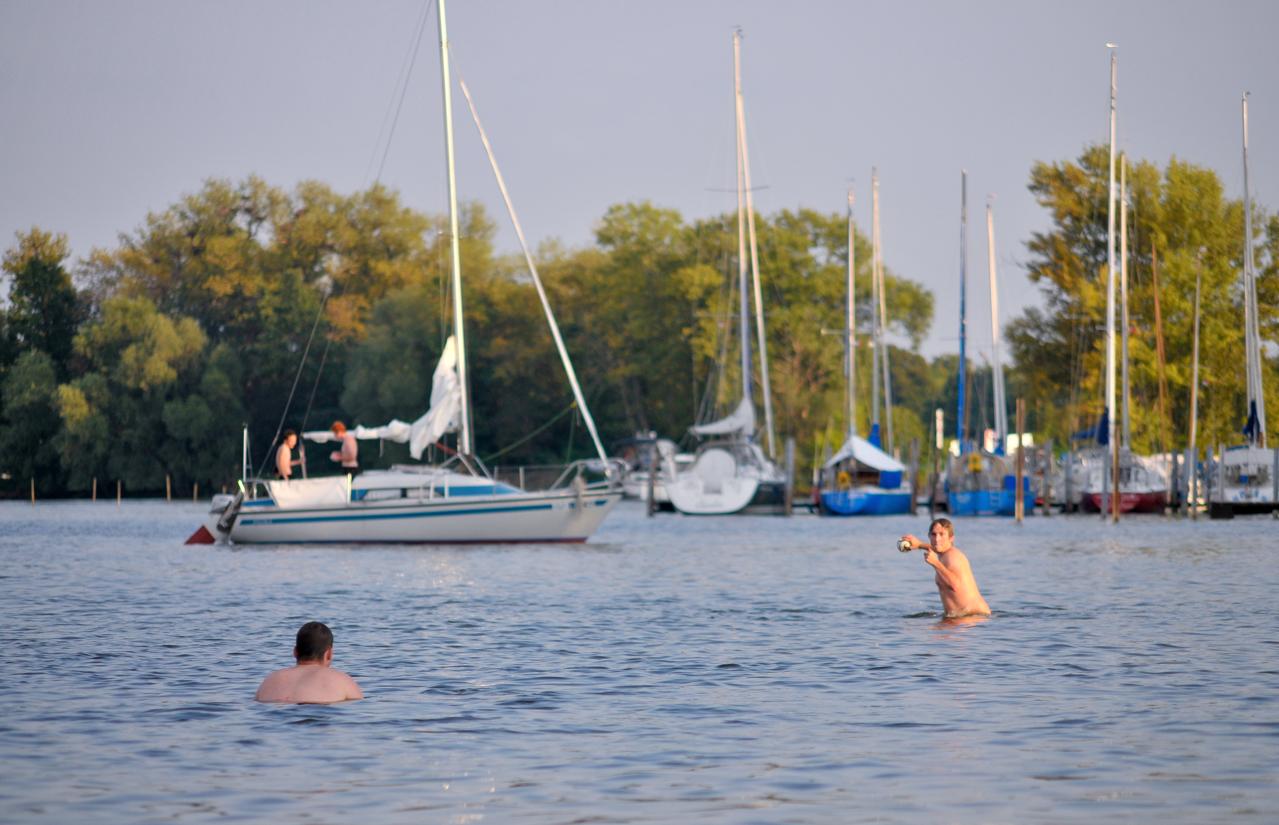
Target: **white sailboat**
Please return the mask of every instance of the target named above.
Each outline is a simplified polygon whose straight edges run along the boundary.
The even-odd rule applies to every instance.
[[[354,476],[250,482],[234,497],[216,497],[205,527],[206,539],[242,543],[321,543],[410,542],[418,543],[579,542],[588,539],[622,495],[616,472],[604,451],[513,209],[511,213],[568,379],[599,456],[599,462],[578,462],[569,466],[551,488],[531,492],[491,478],[474,455],[468,387],[453,136],[450,69],[444,0],[438,4],[450,218],[454,329],[435,370],[430,409],[411,425],[396,420],[381,428],[357,428],[356,437],[385,438],[408,443],[414,459],[446,432],[458,432],[456,455],[442,466],[404,465]],[[494,161],[494,169],[509,209],[510,199]],[[601,481],[587,482],[588,468],[605,477]],[[325,441],[328,433],[307,433],[311,440]],[[481,136],[493,162],[492,150],[480,126]]]
[[[754,289],[767,434],[771,450],[774,441],[760,285],[740,70],[740,30],[733,33],[737,150],[739,321],[742,396],[735,410],[727,417],[711,423],[689,428],[696,436],[715,438],[699,447],[691,466],[676,475],[667,488],[671,503],[681,513],[701,515],[728,514],[746,511],[759,512],[782,512],[785,500],[785,476],[754,439],[756,424],[754,404],[751,397],[752,383],[749,300],[747,286],[747,234],[750,239],[750,260],[754,276]]]
[[[1244,227],[1243,284],[1245,315],[1245,345],[1247,400],[1246,422],[1242,431],[1248,443],[1227,448],[1217,459],[1209,507],[1210,516],[1215,518],[1230,517],[1236,514],[1271,512],[1279,503],[1276,487],[1279,480],[1279,454],[1266,447],[1266,416],[1261,364],[1261,344],[1257,312],[1256,277],[1253,247],[1248,159],[1248,97],[1245,93],[1242,102],[1244,190]]]

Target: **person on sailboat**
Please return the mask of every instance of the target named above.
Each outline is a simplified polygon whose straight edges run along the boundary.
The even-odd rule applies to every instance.
[[[276,469],[280,479],[289,480],[292,474],[292,468],[302,464],[302,459],[292,459],[292,449],[298,445],[298,437],[296,432],[292,430],[286,430],[276,454]]]
[[[360,472],[358,457],[358,446],[355,434],[347,429],[344,423],[339,420],[333,423],[331,430],[340,443],[340,449],[331,453],[330,460],[339,463],[343,471],[353,476]]]
[[[913,549],[924,549],[924,562],[935,569],[935,582],[939,592],[945,616],[949,618],[988,615],[992,612],[979,591],[967,556],[953,544],[954,532],[953,522],[945,518],[937,518],[929,525],[930,545],[909,534],[903,536],[898,543],[903,552]]]
[[[351,676],[331,667],[333,655],[333,633],[324,623],[313,621],[305,624],[298,630],[293,654],[296,661],[296,666],[275,671],[266,677],[256,692],[255,699],[260,702],[306,704],[327,704],[364,698],[363,692]]]

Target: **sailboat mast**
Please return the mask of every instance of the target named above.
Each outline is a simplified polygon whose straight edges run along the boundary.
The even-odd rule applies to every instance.
[[[1128,268],[1128,206],[1126,186],[1126,172],[1127,160],[1126,153],[1121,155],[1120,168],[1120,274],[1121,330],[1122,435],[1122,444],[1131,448],[1129,358],[1129,325]]]
[[[756,233],[748,147],[744,111],[744,99],[741,88],[740,71],[740,30],[735,37],[736,106],[737,128],[749,240],[750,258],[755,306],[757,340],[768,449],[769,456],[776,456],[775,437],[769,377],[762,291],[758,260],[758,247]]]
[[[961,455],[967,452],[968,441],[965,391],[966,369],[966,278],[967,256],[967,219],[966,170],[961,170],[961,210],[960,233],[959,312],[959,359],[957,380],[958,394],[956,425],[956,433]]]
[[[871,383],[871,432],[877,445],[882,444],[880,431],[879,386],[879,357],[882,344],[879,332],[878,297],[880,284],[877,275],[877,263],[879,255],[879,215],[877,170],[872,167],[872,264],[871,268],[872,286],[872,309],[871,350],[872,354]]]
[[[1115,206],[1116,198],[1115,175],[1116,109],[1117,85],[1117,62],[1115,50],[1112,46],[1110,57],[1109,157],[1107,252],[1107,302],[1106,335],[1106,401],[1109,448],[1112,454],[1112,477],[1117,480],[1119,452],[1116,436],[1116,390],[1115,269]],[[1117,520],[1118,500],[1111,502],[1112,516]]]
[[[887,326],[886,301],[886,292],[882,260],[882,242],[879,224],[877,219],[875,230],[876,237],[874,267],[874,276],[878,284],[879,339],[883,376],[885,427],[886,436],[885,451],[891,454],[894,448],[891,381],[888,347],[885,339]],[[878,182],[876,178],[873,194],[878,217]]]
[[[747,270],[745,216],[745,192],[743,158],[743,145],[740,138],[741,120],[740,113],[742,102],[740,83],[740,30],[735,30],[733,34],[734,69],[735,133],[736,131],[738,238],[740,363],[743,401],[751,404],[751,360],[749,326],[749,298],[747,290]]]
[[[1000,345],[998,293],[992,204],[988,203],[986,215],[987,222],[988,263],[992,340],[993,377],[993,399],[995,410],[995,422],[999,448],[1005,447],[1008,435],[1004,381]]]
[[[854,192],[850,186],[847,196],[848,220],[848,255],[846,321],[845,328],[847,428],[847,434],[850,438],[857,433],[855,407],[856,396],[855,381],[856,376],[855,363],[856,348],[855,331],[855,229],[853,216]]]
[[[1257,429],[1250,440],[1257,446],[1264,448],[1266,444],[1265,408],[1260,365],[1260,344],[1253,245],[1248,159],[1248,93],[1244,94],[1242,102],[1245,246],[1244,251],[1245,328],[1247,368],[1248,415],[1250,420],[1255,410],[1257,421]]]
[[[451,84],[449,51],[444,0],[440,0],[438,7],[438,21],[441,57],[446,154],[449,206],[454,329],[454,334],[457,350],[457,372],[461,390],[460,421],[458,449],[461,454],[470,456],[473,452],[470,412],[470,404],[463,316],[463,303],[461,282],[460,245],[451,96]]]

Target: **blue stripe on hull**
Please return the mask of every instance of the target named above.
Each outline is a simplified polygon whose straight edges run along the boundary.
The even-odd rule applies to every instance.
[[[549,510],[553,509],[553,505],[549,503],[531,505],[458,509],[445,509],[423,510],[405,507],[408,512],[358,513],[336,515],[290,516],[265,516],[241,517],[239,523],[245,526],[314,523],[324,522],[377,521],[395,519],[409,519],[454,516],[486,515],[509,512],[519,512]],[[609,499],[601,499],[593,502],[587,502],[586,506],[605,506]],[[577,506],[574,501],[569,508]]]

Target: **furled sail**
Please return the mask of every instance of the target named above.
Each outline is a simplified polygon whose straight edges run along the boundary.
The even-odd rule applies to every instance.
[[[462,404],[462,389],[457,370],[457,350],[454,336],[449,336],[434,373],[429,410],[411,425],[410,444],[410,454],[415,459],[419,459],[426,448],[435,442],[444,434],[458,429]]]
[[[443,434],[457,430],[461,405],[461,387],[457,371],[457,352],[454,338],[449,336],[434,373],[429,410],[411,424],[396,419],[379,427],[357,427],[352,431],[358,439],[380,439],[409,444],[412,457],[418,459],[429,445],[437,441]],[[327,443],[339,439],[329,430],[304,432],[303,438],[316,443]]]
[[[749,399],[743,398],[736,409],[728,417],[703,425],[694,425],[689,430],[697,435],[714,435],[733,434],[752,435],[755,429],[755,415],[753,405]]]
[[[882,472],[899,472],[904,471],[905,467],[902,463],[859,436],[852,435],[830,459],[825,462],[825,468],[831,468],[851,458],[860,464]]]

